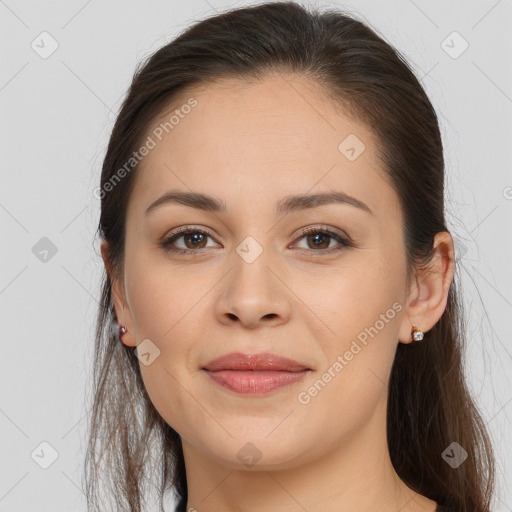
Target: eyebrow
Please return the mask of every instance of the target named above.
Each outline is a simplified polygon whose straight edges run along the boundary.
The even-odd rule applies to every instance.
[[[336,191],[336,192],[317,193],[317,194],[288,196],[278,202],[275,209],[276,215],[285,215],[294,212],[318,207],[330,204],[347,204],[367,212],[373,215],[372,210],[363,202],[345,193]],[[171,190],[153,202],[146,210],[145,215],[165,205],[174,204],[179,204],[204,211],[208,211],[224,213],[228,210],[225,201],[219,198],[200,193]]]

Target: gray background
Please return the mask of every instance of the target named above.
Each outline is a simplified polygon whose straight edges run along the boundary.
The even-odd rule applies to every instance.
[[[86,511],[81,485],[88,407],[86,399],[102,263],[95,234],[99,213],[99,201],[92,192],[99,184],[100,167],[113,121],[137,63],[176,35],[193,20],[249,2],[234,3],[214,0],[132,2],[91,0],[45,1],[0,0],[0,66],[1,148],[0,226],[1,230],[0,303],[2,350],[0,377],[0,512]],[[360,16],[406,56],[418,74],[439,115],[446,152],[448,219],[457,244],[470,338],[467,359],[469,381],[493,436],[499,466],[496,511],[512,511],[512,441],[511,330],[508,322],[512,315],[512,172],[510,151],[512,130],[512,0],[459,1],[361,0],[354,2],[320,2],[327,6],[339,6]],[[45,59],[39,54],[50,49],[54,39],[59,48]],[[39,465],[51,463],[52,448],[58,456],[46,470]],[[52,36],[39,36],[45,30]]]

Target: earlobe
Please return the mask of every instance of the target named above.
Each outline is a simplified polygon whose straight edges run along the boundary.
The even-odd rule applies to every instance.
[[[434,255],[428,267],[417,271],[414,282],[411,286],[405,309],[406,311],[400,328],[399,341],[403,343],[408,343],[415,341],[411,329],[415,324],[424,334],[428,331],[438,322],[445,310],[448,299],[448,295],[454,272],[454,247],[452,235],[447,231],[443,231],[436,234],[433,241],[434,249]]]
[[[112,296],[117,323],[116,328],[119,328],[119,337],[122,343],[128,346],[135,347],[136,345],[135,339],[132,334],[133,332],[131,318],[128,307],[125,308],[126,302],[124,287],[118,276],[115,276],[112,270],[109,255],[108,243],[104,240],[102,240],[101,249],[102,258],[111,284]]]

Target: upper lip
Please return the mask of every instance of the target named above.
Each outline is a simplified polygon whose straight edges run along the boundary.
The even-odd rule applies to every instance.
[[[310,368],[294,360],[275,354],[268,353],[246,354],[239,352],[234,352],[214,359],[207,363],[203,368],[209,371],[232,370],[265,370],[298,372],[299,371],[309,370]]]

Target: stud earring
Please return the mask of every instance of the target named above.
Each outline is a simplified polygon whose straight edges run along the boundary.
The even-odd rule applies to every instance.
[[[424,336],[424,333],[415,325],[414,324],[411,330],[411,341],[414,342],[420,341],[423,340]]]
[[[127,328],[124,326],[120,325],[119,328],[118,333],[120,338],[127,332]]]

